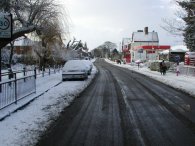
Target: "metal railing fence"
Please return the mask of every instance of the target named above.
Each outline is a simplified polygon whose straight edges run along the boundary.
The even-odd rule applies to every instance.
[[[40,70],[35,67],[33,68],[35,69],[29,69],[23,68],[22,70],[12,71],[5,72],[1,74],[2,81],[5,80],[10,79],[14,77],[13,74],[16,74],[16,78],[20,78],[28,75],[35,75],[37,77],[43,77],[49,75],[57,73],[55,72],[60,72],[60,71],[62,68],[63,67],[59,65],[57,66],[45,68],[45,70],[41,69],[43,70]]]
[[[195,76],[195,66],[180,66],[179,68],[180,74],[186,75],[189,76]]]
[[[195,66],[183,65],[179,65],[179,74],[189,76],[195,76]],[[173,66],[168,70],[171,72],[172,72],[176,73],[177,71],[177,66],[175,65]]]
[[[28,70],[25,68],[22,69],[24,70],[20,70],[14,71],[10,70],[7,72],[2,73],[0,85],[0,110],[14,103],[17,104],[17,101],[31,94],[36,92],[36,78],[41,77],[48,76],[46,75],[54,74],[62,69],[62,66],[55,66],[52,68],[47,68],[43,71],[38,70],[36,67],[33,69]]]
[[[14,73],[14,78],[7,81],[0,82],[0,109],[2,109],[14,103],[18,104],[17,103],[17,101],[31,94],[36,92],[36,86],[35,79],[35,75],[31,75],[27,76],[17,79],[16,77],[16,73]]]

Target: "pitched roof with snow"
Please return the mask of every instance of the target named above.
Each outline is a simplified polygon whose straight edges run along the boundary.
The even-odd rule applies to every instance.
[[[187,46],[181,45],[176,45],[178,46],[173,46],[169,49],[171,50],[165,50],[160,53],[163,54],[168,54],[170,52],[182,52],[184,53],[190,50],[186,48],[188,47]]]
[[[183,45],[182,45],[178,45],[176,46],[172,46],[170,50],[170,52],[186,52],[190,50],[186,48],[188,47]]]
[[[33,45],[33,41],[32,40],[28,38],[23,38],[25,39],[21,39],[17,41],[15,41],[14,46],[32,46]]]
[[[133,32],[132,37],[132,41],[135,42],[159,42],[158,35],[158,33],[153,31],[154,32],[148,32],[148,34],[147,34],[144,32]]]
[[[14,46],[32,46],[34,43],[31,39],[27,38],[19,38],[14,41]],[[9,44],[6,46],[10,46],[10,44]]]

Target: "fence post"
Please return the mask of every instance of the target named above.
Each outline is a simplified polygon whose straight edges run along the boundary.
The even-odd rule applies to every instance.
[[[14,73],[14,77],[15,89],[15,104],[17,104],[17,86],[16,73]]]
[[[50,74],[50,64],[49,66],[49,76]]]
[[[36,67],[34,67],[34,72],[35,80],[37,75],[36,71]]]
[[[8,73],[9,71],[8,76],[8,78],[11,79],[13,78],[13,73],[11,68],[8,68]],[[9,86],[11,86],[12,82],[11,83],[10,81]]]
[[[13,78],[13,73],[11,68],[8,68],[9,75],[8,76],[9,79]]]
[[[54,64],[54,73],[56,73],[55,66]]]
[[[23,75],[25,78],[26,74],[26,67],[23,67]],[[25,79],[24,77],[24,81],[25,83]]]
[[[26,76],[26,67],[23,67],[23,76]]]
[[[42,66],[42,77],[44,77],[44,71]]]

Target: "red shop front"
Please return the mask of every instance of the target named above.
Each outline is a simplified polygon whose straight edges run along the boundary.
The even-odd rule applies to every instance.
[[[130,51],[130,47],[128,46],[124,48],[123,51],[123,59],[126,63],[130,63],[131,61],[131,55],[129,49]]]
[[[168,45],[145,45],[143,46],[136,46],[134,47],[134,51],[143,52],[144,51],[146,56],[144,58],[148,59],[147,58],[150,53],[151,54],[158,54],[158,52],[166,50],[169,50],[170,48],[170,46]]]

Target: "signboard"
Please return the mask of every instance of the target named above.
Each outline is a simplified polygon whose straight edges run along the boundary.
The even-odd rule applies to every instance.
[[[139,53],[143,53],[143,49],[139,49],[138,52]]]
[[[8,13],[0,13],[0,39],[10,39],[12,36],[12,15]]]

